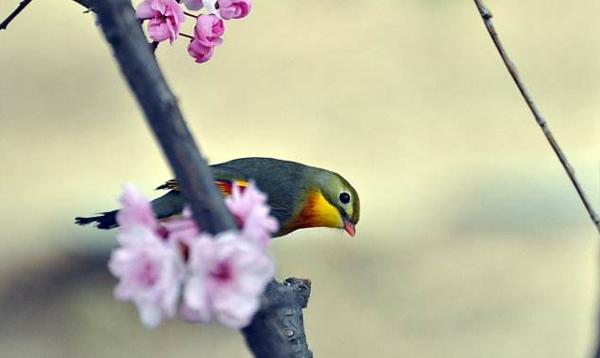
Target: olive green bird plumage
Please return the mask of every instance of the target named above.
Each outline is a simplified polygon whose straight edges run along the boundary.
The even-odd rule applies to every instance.
[[[348,181],[338,174],[327,170],[298,163],[270,158],[244,158],[210,166],[215,183],[224,196],[230,195],[233,184],[243,187],[250,181],[254,181],[257,187],[267,195],[271,213],[279,222],[280,230],[273,236],[283,236],[297,229],[312,227],[331,227],[344,229],[353,237],[360,214],[360,204],[358,194]],[[169,190],[166,194],[152,201],[152,206],[157,218],[166,220],[181,213],[186,204],[186,200],[181,193],[175,180],[170,180],[156,189]],[[118,209],[90,217],[78,217],[74,220],[80,225],[95,223],[99,229],[110,229],[118,226],[116,219]]]

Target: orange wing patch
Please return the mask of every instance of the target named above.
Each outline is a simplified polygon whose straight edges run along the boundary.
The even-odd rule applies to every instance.
[[[228,196],[232,194],[233,186],[234,184],[238,186],[242,192],[247,187],[248,183],[247,181],[241,180],[229,181],[231,180],[215,180],[215,184],[219,190],[224,196]]]
[[[242,191],[248,186],[248,182],[244,180],[236,180],[232,181],[230,180],[215,180],[214,182],[217,187],[221,193],[225,196],[231,195],[233,186],[235,184],[240,187]],[[172,179],[155,188],[158,190],[171,190],[180,191],[178,183],[176,179]]]

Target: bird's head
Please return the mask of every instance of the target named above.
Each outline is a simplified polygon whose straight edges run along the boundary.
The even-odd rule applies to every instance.
[[[357,193],[350,183],[337,173],[319,169],[312,173],[311,185],[307,188],[308,190],[306,203],[300,213],[297,224],[301,227],[313,227],[320,226],[344,229],[350,236],[354,236],[356,232],[355,227],[359,220],[360,214],[360,201]]]

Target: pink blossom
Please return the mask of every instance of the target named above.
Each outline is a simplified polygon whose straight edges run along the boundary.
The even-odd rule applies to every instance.
[[[222,18],[226,20],[233,19],[239,19],[247,16],[251,9],[252,4],[252,0],[218,0],[219,7],[219,11]]]
[[[243,192],[237,185],[233,185],[232,195],[226,199],[226,204],[231,212],[239,223],[242,235],[248,239],[258,244],[263,246],[269,243],[271,237],[278,229],[278,223],[276,219],[269,215],[270,209],[267,203],[267,199],[266,195],[258,190],[254,182],[250,182]]]
[[[121,245],[126,245],[137,240],[137,237],[143,235],[158,235],[159,229],[159,224],[157,220],[150,204],[136,188],[130,184],[125,184],[120,201],[122,207],[119,211],[116,219],[120,229],[118,239]]]
[[[138,242],[116,249],[111,255],[109,262],[109,268],[112,274],[121,280],[113,292],[118,300],[131,301],[137,306],[143,324],[149,328],[157,327],[163,317],[172,318],[176,311],[184,269],[183,263],[177,250],[171,245],[162,241],[156,236],[138,236]]]
[[[186,207],[180,216],[163,222],[162,225],[167,233],[169,240],[188,245],[192,241],[200,234],[200,230],[192,216],[190,208]]]
[[[194,58],[197,63],[202,63],[208,61],[212,56],[214,52],[214,46],[209,46],[203,45],[199,40],[193,39],[190,43],[188,47],[188,53]]]
[[[209,14],[207,15],[202,15],[197,18],[197,22],[194,29],[194,39],[200,42],[200,44],[204,45],[208,47],[214,47],[218,45],[222,44],[223,40],[220,36],[222,36],[225,30],[223,20],[213,14]]]
[[[122,207],[117,216],[117,220],[120,226],[120,232],[118,237],[121,247],[113,251],[109,263],[109,269],[120,281],[115,290],[115,297],[120,300],[133,301],[137,306],[142,322],[149,328],[158,326],[163,316],[172,317],[175,313],[184,271],[184,264],[175,246],[163,240],[159,233],[160,227],[150,204],[133,185],[126,184],[120,200]]]
[[[121,228],[118,237],[121,247],[113,251],[109,263],[110,272],[120,280],[115,290],[115,297],[120,300],[132,301],[137,307],[143,324],[148,327],[156,327],[163,318],[170,318],[175,314],[181,294],[181,287],[185,283],[181,313],[187,319],[193,321],[208,322],[214,319],[229,327],[240,328],[248,325],[259,306],[259,297],[274,274],[274,262],[263,250],[265,246],[253,244],[268,242],[271,233],[278,229],[276,220],[268,215],[269,209],[266,203],[266,196],[256,189],[252,181],[243,192],[236,185],[227,203],[242,225],[242,232],[225,232],[214,237],[200,232],[193,219],[189,208],[185,208],[181,216],[161,223],[156,218],[151,205],[134,186],[126,185],[120,199],[122,206],[116,218]]]
[[[136,187],[128,183],[123,186],[123,193],[119,200],[122,207],[117,216],[117,220],[121,228],[129,228],[137,226],[141,226],[156,227],[158,224],[151,206],[147,199],[138,191]]]
[[[224,25],[222,20],[213,14],[199,16],[194,29],[194,38],[190,43],[188,47],[188,52],[199,64],[208,61],[212,56],[214,52],[214,48],[222,43],[222,38],[220,37],[224,32]]]
[[[188,9],[193,11],[200,10],[203,6],[203,1],[201,0],[183,0],[183,2]]]
[[[184,303],[182,313],[186,319],[194,321],[208,322],[214,319],[229,327],[237,329],[244,327],[249,324],[253,316],[259,307],[259,297],[274,274],[274,265],[272,259],[258,247],[247,242],[236,232],[226,232],[218,235],[214,238],[206,234],[201,236],[191,244],[188,264],[188,276],[186,280],[183,297]]]
[[[181,24],[186,19],[180,5],[174,0],[145,0],[139,4],[136,10],[136,16],[141,19],[149,19],[148,30],[150,37],[155,41],[160,42],[169,39],[171,43],[177,38]]]

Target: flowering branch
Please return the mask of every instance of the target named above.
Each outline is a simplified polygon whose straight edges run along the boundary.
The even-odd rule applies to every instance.
[[[129,0],[86,0],[84,6],[92,7],[98,15],[100,25],[129,84],[144,112],[148,123],[152,129],[175,173],[183,193],[190,202],[194,218],[201,228],[211,234],[236,229],[235,221],[229,213],[221,196],[213,184],[211,174],[192,137],[178,108],[176,98],[168,87],[148,44]],[[283,283],[272,281],[261,298],[261,308],[250,324],[242,331],[250,348],[257,357],[311,357],[312,353],[308,350],[302,322],[302,308],[306,307],[310,291],[310,285],[304,281],[291,279]],[[80,5],[85,1],[76,0]]]
[[[225,205],[221,196],[212,182],[212,178],[206,162],[201,155],[189,131],[178,106],[177,101],[166,82],[136,17],[130,2],[126,0],[108,0],[106,1],[92,1],[93,7],[98,15],[99,22],[108,42],[112,45],[115,57],[121,66],[121,69],[144,112],[147,120],[173,169],[183,192],[190,202],[194,218],[205,231],[215,234],[221,231],[237,228]]]
[[[575,172],[572,166],[550,130],[546,121],[530,95],[520,77],[515,65],[510,59],[499,38],[492,21],[492,14],[487,7],[483,4],[482,0],[474,0],[484,23],[507,69],[510,74],[538,124],[563,167],[576,190],[582,202],[597,230],[600,234],[600,218],[594,209],[583,188],[576,177]]]
[[[31,3],[32,0],[23,0],[14,11],[10,13],[8,17],[3,21],[0,24],[0,31],[5,30],[12,20],[18,16],[20,12],[22,12],[25,8],[27,6]]]

